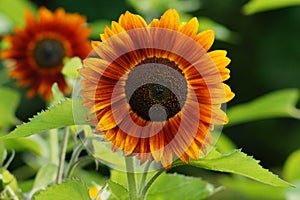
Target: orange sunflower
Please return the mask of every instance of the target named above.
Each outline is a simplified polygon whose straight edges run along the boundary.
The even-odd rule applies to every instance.
[[[81,84],[83,88],[81,92],[83,96],[83,105],[89,108],[87,115],[91,123],[95,125],[96,133],[105,134],[105,140],[112,142],[113,150],[123,150],[125,156],[136,156],[142,163],[148,160],[159,162],[166,168],[170,167],[174,159],[179,158],[187,164],[191,158],[197,160],[201,154],[206,154],[206,148],[212,144],[211,130],[216,125],[221,125],[228,122],[227,116],[221,108],[222,104],[231,100],[234,96],[229,87],[223,82],[229,78],[229,70],[225,67],[230,63],[230,59],[226,57],[226,51],[219,50],[208,52],[214,40],[214,32],[209,30],[198,33],[198,22],[195,17],[186,23],[179,23],[179,15],[175,10],[171,9],[164,13],[160,19],[155,19],[148,25],[142,17],[127,12],[119,17],[119,22],[112,22],[111,28],[105,27],[104,34],[100,35],[102,42],[92,42],[94,49],[90,56],[84,60],[84,66],[78,71],[82,77]]]
[[[68,14],[62,9],[57,9],[54,13],[43,7],[41,7],[38,12],[37,20],[30,11],[25,11],[26,24],[24,29],[16,28],[13,36],[5,36],[3,40],[10,42],[11,46],[10,48],[2,51],[0,56],[4,59],[11,59],[15,61],[15,63],[10,72],[11,77],[18,80],[18,86],[31,86],[26,96],[31,97],[38,93],[47,101],[51,96],[51,88],[53,83],[57,82],[59,88],[65,95],[69,89],[65,80],[61,72],[63,65],[63,59],[66,57],[71,57],[78,56],[81,58],[85,58],[91,50],[90,43],[88,39],[91,29],[85,25],[86,21],[85,17],[78,14]]]

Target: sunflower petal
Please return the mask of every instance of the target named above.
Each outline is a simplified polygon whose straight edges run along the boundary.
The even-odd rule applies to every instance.
[[[197,35],[195,40],[207,51],[210,49],[214,41],[214,32],[211,30],[206,30],[201,32]]]

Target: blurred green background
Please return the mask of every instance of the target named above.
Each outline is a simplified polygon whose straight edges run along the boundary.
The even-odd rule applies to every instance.
[[[94,31],[91,39],[98,40],[97,35],[103,32],[103,26],[113,20],[117,20],[119,16],[127,10],[140,14],[148,20],[159,17],[167,8],[177,8],[183,15],[183,19],[194,15],[200,19],[200,29],[205,27],[212,21],[218,24],[211,24],[216,27],[217,39],[211,49],[226,49],[232,61],[229,67],[231,71],[231,78],[227,82],[236,94],[234,100],[227,104],[229,108],[235,105],[246,102],[271,91],[286,88],[300,88],[300,6],[292,6],[249,15],[243,13],[243,6],[249,1],[243,0],[181,0],[173,1],[145,0],[138,1],[130,0],[126,1],[122,0],[115,1],[93,0],[84,1],[80,0],[46,0],[42,1],[32,0],[33,5],[46,7],[52,10],[62,6],[67,12],[76,12],[87,16],[88,22],[93,24]],[[257,160],[262,160],[262,165],[267,168],[280,167],[289,154],[300,147],[300,122],[293,119],[280,118],[253,122],[231,127],[224,128],[224,133],[236,143],[238,148],[242,148],[244,152],[254,156]],[[38,97],[31,99],[24,97],[24,89],[18,89],[23,95],[22,101],[17,112],[18,118],[25,121],[45,107],[45,103]],[[16,14],[14,8],[10,8],[11,15]],[[14,81],[4,83],[13,87]],[[201,24],[201,19],[205,19]],[[4,65],[0,63],[2,69]]]

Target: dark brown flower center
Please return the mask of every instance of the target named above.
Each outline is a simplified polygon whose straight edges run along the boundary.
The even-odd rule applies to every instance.
[[[33,51],[33,57],[35,61],[40,68],[47,69],[52,69],[61,66],[63,62],[63,59],[66,55],[65,49],[62,43],[54,39],[50,39],[48,38],[42,40],[38,42],[37,43]]]
[[[141,62],[129,72],[125,88],[127,101],[131,107],[132,111],[145,120],[150,121],[164,121],[176,115],[182,108],[185,102],[187,94],[187,83],[181,69],[179,69],[176,63],[165,58],[151,57],[153,58],[147,58]]]

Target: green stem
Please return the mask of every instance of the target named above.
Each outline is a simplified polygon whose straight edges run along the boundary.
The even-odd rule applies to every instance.
[[[65,159],[67,147],[69,134],[69,128],[67,127],[66,126],[65,131],[63,135],[63,140],[62,140],[60,156],[58,166],[56,182],[58,184],[62,183],[63,172]]]
[[[49,131],[49,135],[50,151],[50,161],[55,164],[58,164],[59,149],[58,140],[58,129],[53,129]]]
[[[68,178],[72,176],[73,170],[73,168],[72,170],[74,164],[78,159],[80,154],[83,149],[83,144],[81,143],[77,145],[73,151],[72,155],[66,170],[66,177]]]
[[[144,199],[149,189],[152,184],[165,170],[163,169],[159,171],[151,178],[143,189],[141,193],[140,199]]]
[[[93,161],[96,160],[92,157],[88,156],[84,157],[82,157],[76,160],[70,167],[68,172],[67,173],[66,178],[70,178],[73,174],[76,169],[79,165],[90,164],[92,160]]]
[[[146,165],[143,171],[144,171],[141,178],[140,183],[140,188],[139,186],[140,190],[140,194],[141,193],[143,188],[144,188],[146,181],[150,165],[151,165],[151,163],[149,160],[146,164]]]
[[[129,198],[131,200],[136,200],[138,199],[137,194],[137,186],[136,177],[134,171],[134,162],[133,157],[127,156],[125,158],[126,169],[127,171],[127,182],[128,186]]]

